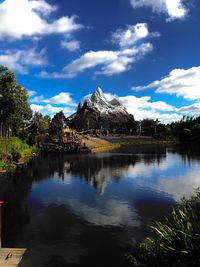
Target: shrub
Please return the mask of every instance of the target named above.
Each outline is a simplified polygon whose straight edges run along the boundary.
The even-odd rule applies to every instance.
[[[200,142],[200,124],[196,124],[192,129],[192,139],[195,141]]]
[[[191,139],[191,134],[192,136],[191,131],[191,130],[187,128],[185,128],[182,130],[181,131],[179,135],[179,141],[184,142],[189,142]]]
[[[147,238],[144,242],[140,244],[136,251],[138,253],[127,253],[128,260],[132,263],[133,266],[163,266],[161,267],[170,266],[200,266],[200,257],[199,259],[200,244],[200,189],[197,189],[192,197],[188,199],[183,199],[181,203],[173,209],[169,217],[166,217],[163,223],[157,221],[154,226],[150,226],[153,233],[153,237]]]

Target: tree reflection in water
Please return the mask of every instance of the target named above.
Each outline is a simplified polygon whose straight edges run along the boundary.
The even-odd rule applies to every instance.
[[[109,265],[115,263],[125,267],[123,254],[127,245],[133,242],[133,238],[137,240],[146,235],[146,227],[152,220],[160,218],[176,200],[176,195],[182,194],[188,190],[189,181],[192,187],[197,184],[198,180],[193,180],[193,172],[198,170],[199,154],[188,147],[189,155],[183,148],[167,148],[163,146],[149,146],[141,147],[123,147],[115,152],[86,155],[80,155],[44,154],[32,160],[27,167],[14,174],[0,176],[0,198],[5,200],[6,204],[3,209],[3,246],[28,247],[28,252],[23,261],[22,266],[37,267],[76,266],[80,264],[91,264],[95,266],[105,266],[105,262]],[[95,265],[98,258],[99,265]],[[188,176],[184,178],[184,173]],[[182,186],[184,181],[186,186]]]

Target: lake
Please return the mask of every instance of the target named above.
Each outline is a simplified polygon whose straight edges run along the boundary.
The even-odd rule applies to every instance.
[[[0,177],[0,198],[4,199],[6,203],[3,209],[3,247],[27,247],[27,252],[22,262],[22,267],[45,267],[88,266],[102,267],[113,266],[128,266],[125,259],[124,254],[133,245],[148,235],[148,225],[166,215],[170,208],[184,196],[190,195],[196,187],[200,186],[200,155],[197,150],[190,147],[172,147],[147,145],[134,147],[123,147],[115,151],[105,153],[82,155],[75,155],[45,154],[33,159],[26,168],[14,174]]]

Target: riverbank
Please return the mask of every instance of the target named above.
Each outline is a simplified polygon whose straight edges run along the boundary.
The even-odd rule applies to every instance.
[[[30,147],[17,137],[13,137],[9,138],[0,138],[0,174],[3,173],[10,172],[14,171],[17,167],[25,165],[31,158],[39,153],[38,148],[34,147]],[[146,145],[164,145],[173,143],[169,141],[158,140],[151,137],[144,136],[140,137],[136,136],[118,135],[100,136],[91,136],[90,135],[82,137],[82,143],[87,147],[94,153],[102,152],[107,151],[118,148],[122,146],[131,145],[131,146]]]
[[[140,137],[136,136],[128,136],[124,135],[116,136],[112,135],[114,136],[100,136],[96,137],[92,136],[85,136],[82,140],[82,141],[86,146],[90,148],[92,152],[97,153],[95,152],[100,152],[116,148],[118,148],[123,145],[150,145],[148,144],[163,145],[172,144],[173,142],[172,141],[160,140],[155,139],[151,137],[143,136]]]
[[[9,138],[0,138],[0,174],[2,173],[11,172],[15,170],[18,166],[21,166],[25,164],[34,156],[38,154],[38,149],[35,147],[30,147],[25,143],[23,141],[16,137],[11,137]]]
[[[147,238],[135,248],[133,248],[133,253],[127,253],[128,259],[133,266],[199,266],[200,234],[199,220],[200,218],[200,188],[197,188],[192,196],[182,199],[162,221],[156,221],[151,227],[151,237]]]

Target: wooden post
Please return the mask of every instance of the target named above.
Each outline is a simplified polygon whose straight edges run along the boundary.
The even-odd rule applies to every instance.
[[[0,200],[0,249],[2,246],[2,206],[4,203],[4,201],[2,200]]]

